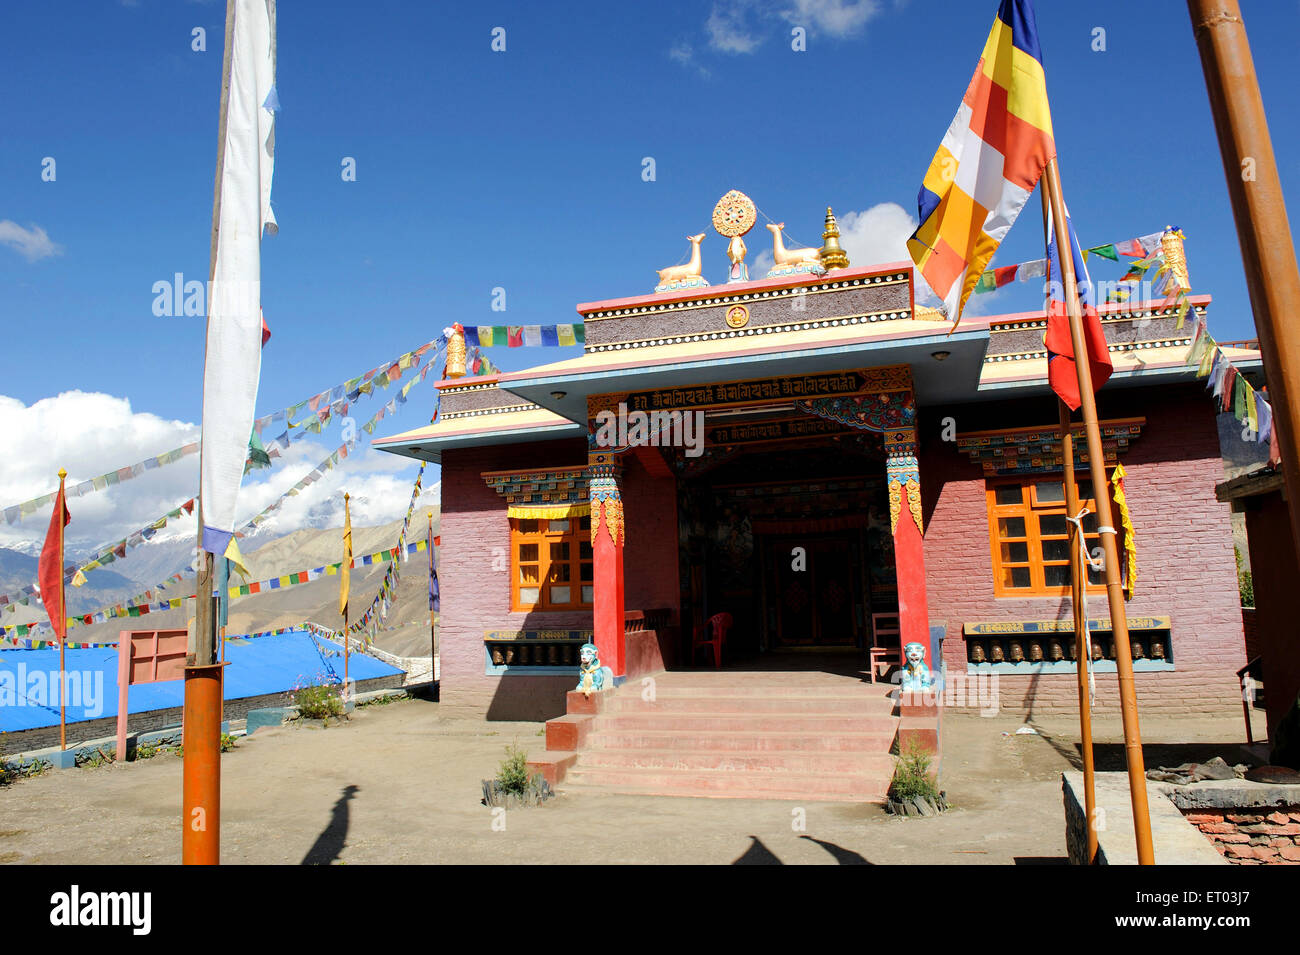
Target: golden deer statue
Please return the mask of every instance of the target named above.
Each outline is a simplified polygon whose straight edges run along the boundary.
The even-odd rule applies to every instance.
[[[672,283],[701,277],[701,267],[700,244],[706,233],[701,233],[687,238],[692,247],[690,260],[685,265],[677,265],[658,271],[660,286]]]
[[[777,267],[803,264],[812,265],[820,265],[820,257],[819,250],[814,248],[799,248],[787,250],[784,245],[782,233],[785,223],[767,223],[766,228],[773,233],[773,252],[774,262]]]

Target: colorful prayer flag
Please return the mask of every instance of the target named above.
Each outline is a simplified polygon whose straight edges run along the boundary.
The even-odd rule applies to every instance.
[[[919,226],[907,243],[911,257],[933,291],[943,298],[946,315],[955,323],[991,257],[1028,199],[1055,150],[1043,68],[1033,11],[1028,0],[1002,0],[996,19],[960,107],[926,173],[918,196]]]

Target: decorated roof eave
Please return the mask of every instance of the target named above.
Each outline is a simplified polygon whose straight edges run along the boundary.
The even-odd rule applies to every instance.
[[[486,416],[472,419],[472,426],[465,422],[439,422],[429,426],[375,441],[374,446],[383,451],[441,464],[441,452],[446,449],[509,444],[561,438],[579,437],[585,434],[585,426],[549,415],[550,423],[534,423],[510,421],[510,415]],[[457,424],[456,428],[447,428],[445,424]],[[503,419],[494,423],[492,417]]]
[[[1116,367],[1105,387],[1110,388],[1138,387],[1146,385],[1197,381],[1196,367],[1186,365],[1182,358],[1186,351],[1184,347],[1179,353],[1157,361],[1146,362],[1140,367]],[[1007,392],[1014,392],[1017,396],[1025,394],[1050,394],[1050,388],[1047,381],[1045,359],[1030,363],[1036,370],[1011,378],[981,380],[977,398],[992,399],[1007,397]],[[1263,372],[1262,359],[1258,352],[1244,349],[1223,349],[1239,370],[1250,375]]]
[[[823,336],[809,339],[803,333],[781,333],[757,339],[725,339],[587,354],[571,360],[503,375],[498,387],[573,421],[586,422],[586,398],[590,395],[706,384],[900,364],[911,364],[919,404],[941,403],[975,390],[988,341],[987,328],[961,329],[949,336],[946,322],[894,322],[908,327],[882,334],[877,326],[853,326],[823,330]],[[949,354],[941,363],[930,356],[941,351]]]

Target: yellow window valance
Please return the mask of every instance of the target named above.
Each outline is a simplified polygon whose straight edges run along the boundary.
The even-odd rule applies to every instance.
[[[507,511],[509,518],[536,519],[557,519],[587,516],[590,512],[590,506],[589,502],[573,503],[562,503],[542,504],[510,505]]]

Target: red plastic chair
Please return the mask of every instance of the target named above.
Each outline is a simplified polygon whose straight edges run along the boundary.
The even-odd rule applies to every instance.
[[[878,668],[883,664],[886,670],[890,664],[902,665],[900,618],[897,613],[871,614],[872,636],[872,645],[869,651],[870,681],[875,684]]]
[[[733,619],[730,614],[725,612],[714,615],[705,623],[709,636],[704,638],[698,631],[693,635],[692,658],[692,664],[699,649],[708,648],[712,653],[715,669],[720,668],[722,647],[725,642],[727,633],[733,623]]]

